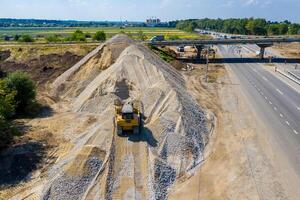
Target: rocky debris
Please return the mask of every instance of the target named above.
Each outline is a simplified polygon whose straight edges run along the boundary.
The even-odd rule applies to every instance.
[[[59,200],[63,199],[66,200],[70,200],[81,199],[92,180],[101,168],[103,161],[98,159],[97,157],[91,157],[87,162],[89,169],[88,173],[84,174],[81,176],[76,177],[70,176],[65,173],[54,180],[46,194],[43,199],[46,200]]]

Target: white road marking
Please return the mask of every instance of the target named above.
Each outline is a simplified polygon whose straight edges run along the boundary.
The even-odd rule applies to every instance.
[[[277,107],[273,107],[275,108],[273,109],[277,111]]]
[[[300,107],[298,107],[297,108],[300,112]]]
[[[287,120],[286,123],[287,125],[291,125],[290,124]]]
[[[269,101],[269,104],[272,105],[272,103],[273,102]]]
[[[265,99],[267,100],[268,99],[265,95]]]
[[[280,113],[280,117],[283,118],[283,114]]]
[[[278,89],[275,90],[282,95],[283,95],[283,92],[282,92]]]
[[[262,91],[259,89],[258,87],[258,91]]]
[[[267,81],[269,80],[267,78],[263,76],[263,78],[266,82]]]
[[[298,135],[298,132],[295,130],[293,130],[294,133]]]

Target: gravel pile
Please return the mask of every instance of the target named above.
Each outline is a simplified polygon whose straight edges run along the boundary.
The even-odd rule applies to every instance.
[[[169,190],[175,182],[179,175],[190,173],[203,161],[204,148],[208,141],[209,133],[206,123],[206,114],[193,98],[187,91],[184,78],[178,71],[163,61],[146,47],[133,42],[125,36],[117,36],[108,42],[112,45],[127,44],[127,48],[113,50],[111,54],[119,56],[109,68],[94,76],[93,80],[89,80],[87,84],[78,95],[72,96],[73,100],[70,105],[72,112],[80,114],[85,113],[96,115],[99,120],[94,122],[95,129],[87,129],[73,141],[77,150],[86,145],[93,145],[105,152],[105,159],[101,160],[94,158],[88,160],[89,172],[76,176],[68,174],[60,167],[61,175],[48,183],[44,199],[79,199],[83,197],[91,199],[121,199],[133,197],[144,199],[167,199]],[[144,127],[139,136],[126,138],[120,138],[115,135],[113,124],[114,108],[113,103],[115,99],[141,100],[145,116]],[[76,73],[81,70],[86,70],[84,65],[76,65],[74,69],[65,74],[55,82],[55,89],[69,80],[73,80],[72,84],[76,84]],[[60,162],[72,162],[71,150]],[[62,94],[63,97],[69,94]]]
[[[52,182],[51,186],[46,193],[46,194],[43,199],[46,200],[63,200],[61,199],[68,200],[72,200],[81,199],[89,185],[102,166],[103,162],[96,157],[92,157],[87,161],[88,169],[89,167],[89,172],[80,176],[76,177],[65,174],[62,175],[57,178]]]

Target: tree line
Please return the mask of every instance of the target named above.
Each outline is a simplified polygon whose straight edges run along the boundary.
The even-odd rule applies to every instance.
[[[65,42],[84,42],[89,38],[93,39],[95,41],[105,41],[106,39],[106,35],[104,31],[98,31],[94,34],[93,35],[89,33],[85,33],[82,31],[78,29],[68,37],[64,37],[57,34],[53,34],[46,37],[45,38],[46,41],[50,43]],[[32,36],[27,34],[23,35],[17,35],[19,34],[12,36],[4,36],[4,41],[11,41],[11,37],[12,37],[13,40],[19,42],[26,42],[26,43],[35,41],[35,38]]]
[[[188,32],[192,32],[196,28],[208,30],[213,30],[219,32],[234,34],[253,35],[295,35],[300,34],[300,24],[294,23],[290,23],[292,22],[286,20],[282,22],[276,22],[268,21],[262,18],[252,18],[230,19],[210,19],[207,18],[203,19],[193,19],[176,21],[172,22],[173,26],[177,28]]]

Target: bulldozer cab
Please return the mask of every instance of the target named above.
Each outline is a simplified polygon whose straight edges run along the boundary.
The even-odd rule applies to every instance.
[[[130,103],[126,103],[128,104],[123,105],[122,109],[121,113],[122,111],[122,118],[127,121],[130,120],[134,119],[134,112],[133,105]]]
[[[125,134],[130,133],[136,134],[139,133],[140,125],[140,111],[138,106],[132,102],[128,102],[123,104],[122,102],[115,102],[115,106],[116,114],[115,118],[117,131],[117,134],[121,136]]]

